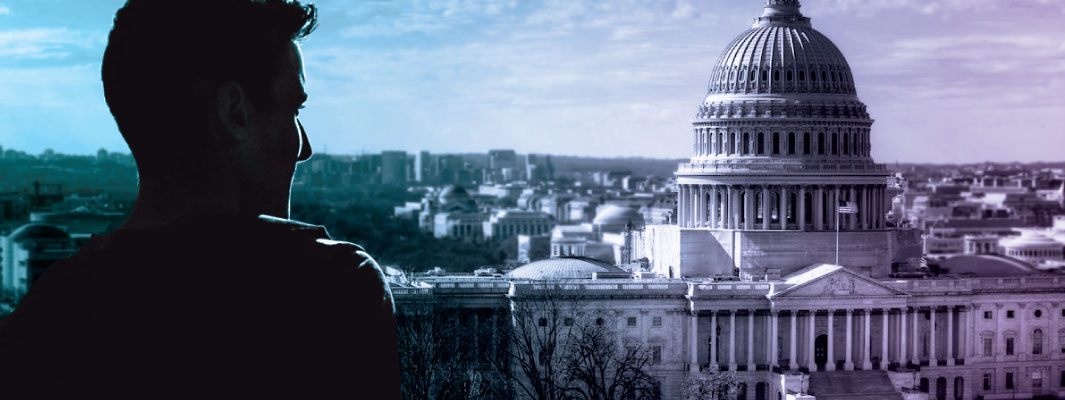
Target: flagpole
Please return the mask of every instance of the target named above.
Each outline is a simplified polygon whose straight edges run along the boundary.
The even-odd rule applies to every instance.
[[[835,208],[836,209],[835,228],[836,232],[835,255],[835,265],[839,266],[839,221],[840,217],[839,206],[838,201]]]

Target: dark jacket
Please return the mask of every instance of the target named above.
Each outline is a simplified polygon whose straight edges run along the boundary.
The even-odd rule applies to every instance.
[[[76,256],[54,263],[35,284],[12,315],[0,322],[0,398],[400,398],[396,330],[392,297],[380,268],[358,245],[331,240],[323,227],[264,216],[185,219],[158,230],[120,230],[108,235],[94,237]]]

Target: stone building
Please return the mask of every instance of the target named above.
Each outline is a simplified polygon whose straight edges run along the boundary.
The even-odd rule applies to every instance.
[[[397,309],[438,295],[496,311],[485,312],[498,320],[517,302],[542,290],[558,290],[591,306],[622,338],[643,342],[656,353],[648,370],[661,381],[664,399],[682,399],[684,378],[698,372],[734,371],[744,384],[739,399],[794,399],[799,390],[824,399],[990,399],[1065,396],[1065,276],[1042,272],[1024,260],[980,253],[953,258],[927,276],[917,267],[922,256],[920,231],[888,226],[892,177],[870,158],[870,129],[873,122],[857,95],[849,66],[840,51],[800,13],[798,0],[766,0],[765,12],[723,52],[711,71],[709,92],[694,118],[695,156],[677,169],[678,206],[674,225],[652,224],[633,232],[631,261],[646,258],[651,273],[624,274],[600,263],[573,257],[536,261],[495,279],[455,278],[425,282],[422,287],[394,287]],[[840,202],[856,204],[856,214],[838,214]]]

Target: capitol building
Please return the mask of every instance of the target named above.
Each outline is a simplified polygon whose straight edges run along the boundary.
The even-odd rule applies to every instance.
[[[1037,270],[1018,257],[982,255],[932,271],[923,268],[920,231],[895,226],[887,217],[896,189],[890,173],[870,157],[873,118],[859,98],[851,70],[842,52],[801,13],[799,0],[766,0],[763,13],[722,51],[709,72],[709,85],[692,121],[693,156],[676,170],[677,208],[669,224],[648,224],[626,232],[632,268],[579,257],[558,257],[532,262],[500,276],[436,276],[392,288],[401,314],[405,306],[437,298],[462,311],[471,331],[491,337],[494,326],[506,322],[515,302],[551,291],[580,302],[614,328],[623,342],[639,342],[654,352],[649,371],[660,381],[663,398],[682,399],[685,377],[701,372],[733,371],[742,384],[738,399],[984,399],[1065,397],[1065,277]],[[841,203],[853,212],[839,213]]]

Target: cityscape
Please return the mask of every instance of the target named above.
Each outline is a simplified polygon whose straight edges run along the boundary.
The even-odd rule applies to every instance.
[[[292,181],[291,219],[324,226],[333,239],[360,244],[381,266],[396,308],[402,392],[407,399],[906,399],[1065,398],[1065,160],[1037,162],[920,163],[873,160],[874,143],[884,143],[872,117],[877,112],[860,99],[852,65],[831,39],[846,32],[817,31],[798,0],[767,0],[750,4],[753,26],[738,33],[707,69],[708,87],[694,87],[690,130],[662,140],[691,142],[691,154],[683,158],[575,156],[580,150],[561,146],[557,153],[525,153],[502,147],[473,152],[391,150],[355,153],[318,152],[298,165]],[[92,237],[118,230],[130,215],[138,193],[138,169],[131,154],[101,149],[95,154],[66,154],[50,149],[34,154],[14,148],[0,148],[0,316],[8,316],[52,263],[76,254]]]

